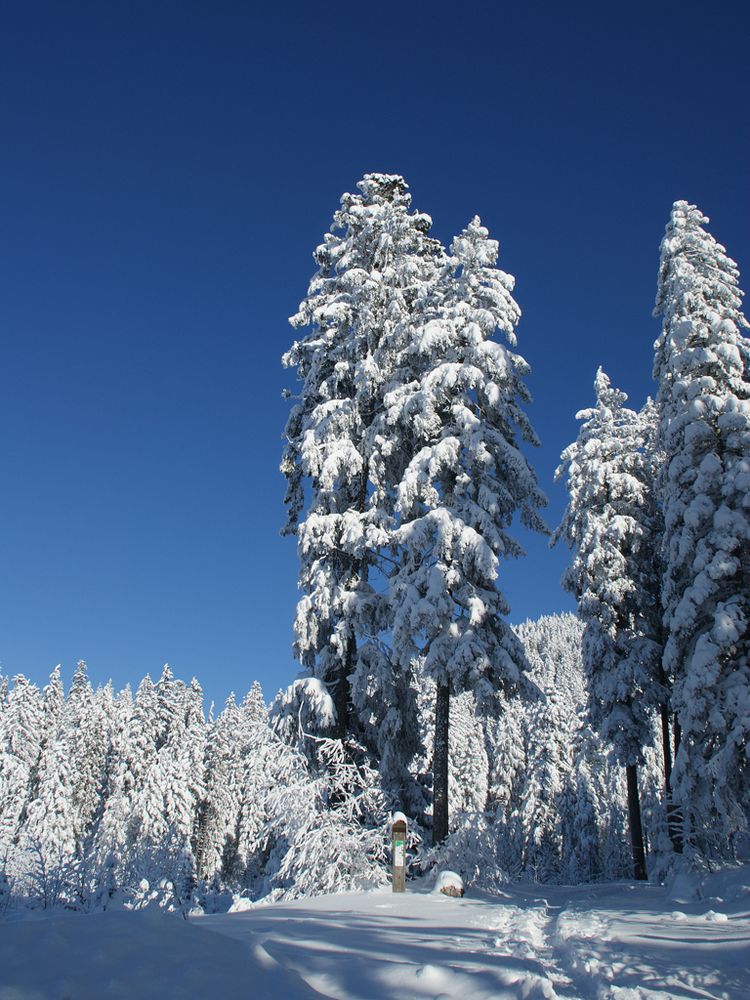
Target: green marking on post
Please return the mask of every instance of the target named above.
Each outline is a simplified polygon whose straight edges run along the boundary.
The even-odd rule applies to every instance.
[[[397,813],[392,828],[392,892],[405,892],[405,885],[406,857],[405,851],[407,828],[405,818],[402,813]]]

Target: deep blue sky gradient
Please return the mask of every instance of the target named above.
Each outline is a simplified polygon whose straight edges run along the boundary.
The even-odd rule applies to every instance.
[[[517,276],[520,350],[532,365],[533,421],[543,443],[534,458],[556,525],[566,496],[551,480],[560,450],[576,435],[575,411],[591,403],[594,372],[600,363],[638,406],[652,389],[653,306],[659,241],[675,198],[694,200],[711,218],[711,230],[746,271],[750,264],[748,5],[743,3],[547,4],[381,2],[376,5],[214,2],[42,3],[0,3],[0,470],[0,667],[42,683],[59,660],[69,681],[76,659],[86,658],[93,681],[136,682],[168,659],[179,676],[197,675],[210,701],[260,679],[268,697],[294,677],[290,628],[297,594],[294,541],[281,538],[283,481],[277,470],[287,408],[280,391],[294,382],[278,361],[293,337],[287,323],[315,270],[311,255],[341,197],[367,171],[401,172],[446,243],[477,212],[501,245],[501,266]],[[558,585],[567,554],[527,538],[528,557],[501,570],[514,621],[573,606]]]

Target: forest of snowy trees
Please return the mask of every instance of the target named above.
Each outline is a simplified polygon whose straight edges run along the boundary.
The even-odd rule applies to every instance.
[[[537,438],[526,414],[528,364],[517,351],[514,279],[497,267],[498,245],[475,217],[447,248],[430,235],[431,218],[412,209],[407,184],[397,175],[369,174],[347,195],[315,256],[318,269],[291,325],[302,332],[283,360],[299,377],[287,425],[282,469],[288,484],[286,534],[296,536],[300,565],[294,651],[303,671],[268,707],[257,684],[239,705],[231,696],[219,715],[205,717],[199,684],[176,681],[167,667],[156,684],[146,677],[135,693],[91,688],[81,663],[66,695],[56,670],[42,692],[20,675],[0,688],[0,908],[25,902],[86,908],[159,902],[174,907],[226,908],[234,899],[318,893],[388,880],[388,818],[397,809],[409,816],[412,873],[446,865],[488,888],[507,878],[576,882],[616,877],[659,878],[675,863],[698,866],[745,852],[750,803],[750,359],[736,266],[705,228],[707,220],[695,206],[676,201],[661,246],[656,305],[663,326],[654,351],[655,396],[636,411],[600,368],[594,377],[594,405],[580,411],[579,437],[564,451],[556,477],[567,486],[570,501],[551,539],[571,548],[563,585],[578,601],[578,616],[557,614],[513,628],[498,581],[504,559],[523,556],[513,526],[548,532],[539,511],[547,504],[528,455]]]
[[[257,683],[239,703],[231,695],[219,714],[205,718],[200,685],[176,680],[167,666],[156,683],[146,676],[136,691],[114,692],[109,684],[93,691],[81,662],[66,694],[57,668],[42,691],[20,675],[2,686],[0,801],[1,907],[27,900],[32,905],[92,909],[114,905],[225,908],[237,897],[289,897],[387,881],[388,801],[364,754],[354,760],[350,740],[303,736],[291,743],[275,731],[272,715],[282,711],[287,695],[279,694],[269,713]],[[502,725],[478,713],[470,692],[451,700],[449,751],[451,833],[438,855],[416,840],[412,846],[414,872],[448,859],[468,880],[490,885],[510,876],[569,882],[624,876],[628,869],[628,853],[622,837],[625,800],[619,769],[609,764],[606,747],[585,721],[586,682],[581,663],[581,623],[568,613],[527,623],[517,628],[540,699],[511,701]],[[435,684],[427,679],[419,692],[418,713],[427,740],[413,763],[414,781],[429,783]]]

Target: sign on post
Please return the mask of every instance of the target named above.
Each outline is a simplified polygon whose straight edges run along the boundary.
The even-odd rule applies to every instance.
[[[395,814],[392,829],[392,892],[405,892],[406,854],[406,840],[407,830],[406,817],[400,812]]]

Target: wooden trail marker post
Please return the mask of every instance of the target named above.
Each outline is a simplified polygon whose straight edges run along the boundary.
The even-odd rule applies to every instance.
[[[392,827],[392,892],[405,892],[406,854],[406,838],[407,830],[406,817],[401,813],[396,813]]]

